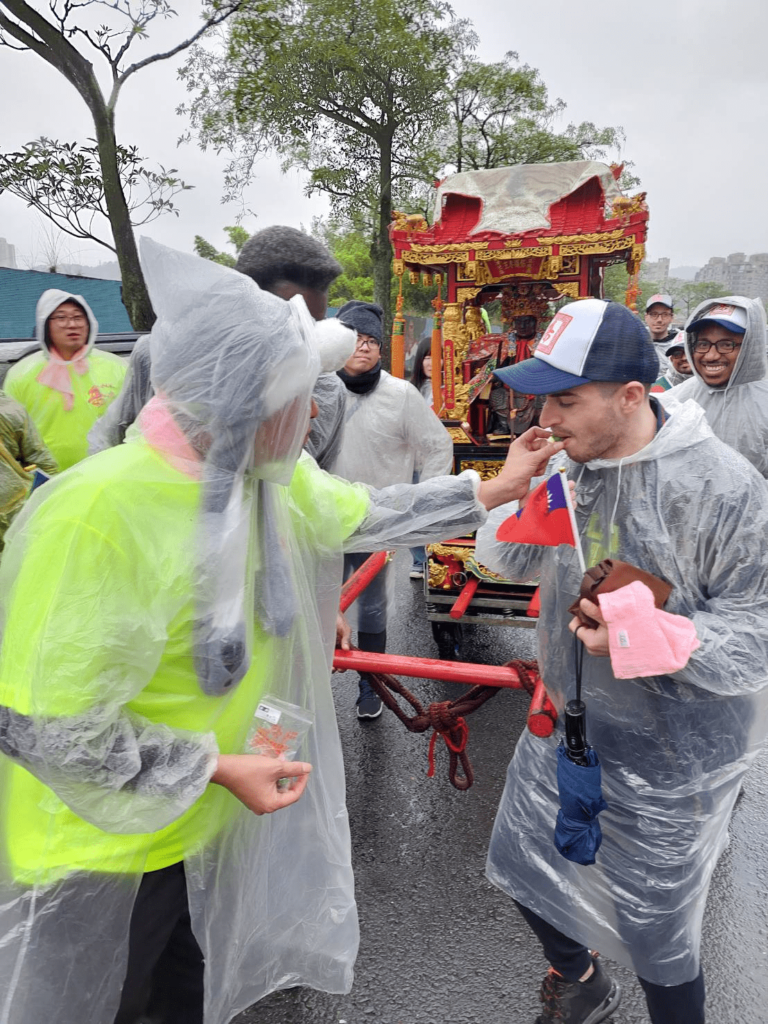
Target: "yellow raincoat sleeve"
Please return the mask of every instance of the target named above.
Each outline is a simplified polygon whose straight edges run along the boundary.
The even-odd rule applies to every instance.
[[[311,529],[313,524],[322,524],[307,541],[318,551],[342,548],[346,551],[375,551],[391,546],[404,547],[476,529],[485,522],[488,514],[478,498],[480,479],[476,472],[469,470],[455,476],[438,476],[418,484],[398,484],[378,490],[366,484],[352,483],[321,470],[313,459],[305,453],[298,464],[291,486],[291,500],[298,517],[296,527],[305,531]]]
[[[178,818],[203,792],[215,767],[218,752],[213,734],[185,733],[137,716],[127,706],[155,674],[166,642],[168,624],[175,611],[168,597],[174,581],[163,579],[162,559],[148,565],[154,546],[148,541],[148,558],[137,560],[137,546],[121,542],[131,537],[126,512],[101,493],[101,500],[90,504],[91,522],[81,510],[89,505],[72,497],[77,488],[58,487],[55,502],[42,502],[8,551],[0,572],[0,585],[7,594],[7,615],[0,661],[0,751],[45,783],[79,816],[106,831],[130,833],[156,831]]]

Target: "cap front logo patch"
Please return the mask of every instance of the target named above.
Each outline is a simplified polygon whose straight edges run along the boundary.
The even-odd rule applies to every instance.
[[[721,304],[715,306],[705,314],[707,318],[714,318],[720,316],[727,317],[731,317],[735,311],[735,307],[731,305]]]
[[[574,318],[570,315],[560,311],[553,318],[536,347],[536,354],[550,354],[560,336]]]

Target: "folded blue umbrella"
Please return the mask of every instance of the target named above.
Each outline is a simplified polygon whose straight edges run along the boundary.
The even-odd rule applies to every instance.
[[[567,859],[583,865],[593,864],[602,841],[602,833],[597,815],[608,806],[603,798],[601,788],[601,769],[598,757],[594,750],[587,748],[584,757],[586,765],[575,763],[569,756],[565,745],[562,741],[557,749],[557,778],[561,807],[558,811],[554,839],[557,850]]]

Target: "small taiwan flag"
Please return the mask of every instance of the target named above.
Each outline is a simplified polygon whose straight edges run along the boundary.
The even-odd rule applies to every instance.
[[[566,544],[579,548],[573,513],[565,489],[569,486],[564,473],[556,472],[533,491],[524,508],[505,520],[497,530],[496,539],[500,541],[550,546]]]

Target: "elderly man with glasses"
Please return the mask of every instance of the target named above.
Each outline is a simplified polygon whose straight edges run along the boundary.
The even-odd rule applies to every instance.
[[[377,304],[353,300],[338,309],[337,318],[357,332],[356,348],[339,374],[347,390],[344,433],[340,451],[330,471],[350,481],[364,483],[379,489],[396,484],[411,483],[415,471],[421,481],[449,473],[452,465],[452,441],[437,416],[410,382],[393,377],[381,368],[382,310]],[[361,650],[385,653],[389,582],[393,582],[387,566],[366,589],[356,603],[357,645]],[[361,675],[357,709],[358,719],[375,719],[381,714],[382,704],[365,675]],[[349,576],[369,555],[364,553],[345,555],[345,577]]]
[[[62,470],[84,459],[88,453],[87,434],[96,421],[102,416],[123,387],[127,365],[121,358],[109,352],[95,350],[94,345],[98,332],[98,321],[83,297],[50,288],[41,295],[36,307],[36,338],[41,351],[27,356],[9,370],[4,383],[4,390],[24,406],[41,435],[44,443]]]
[[[686,325],[686,353],[694,373],[690,379],[666,392],[661,401],[674,414],[675,404],[693,399],[704,408],[708,421],[715,435],[750,461],[764,477],[768,478],[768,357],[766,353],[766,317],[761,301],[741,296],[732,296],[703,302],[694,311]]]

